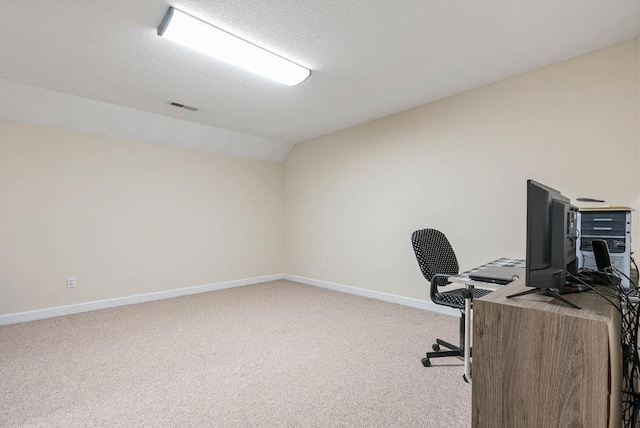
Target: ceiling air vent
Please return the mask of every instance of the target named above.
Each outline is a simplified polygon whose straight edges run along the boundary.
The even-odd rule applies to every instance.
[[[196,107],[191,106],[171,101],[170,100],[169,105],[193,111],[197,111],[200,110]]]

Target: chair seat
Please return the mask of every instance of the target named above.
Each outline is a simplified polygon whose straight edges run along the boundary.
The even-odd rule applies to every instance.
[[[464,309],[465,305],[465,300],[463,296],[464,288],[461,288],[448,291],[435,293],[433,301],[438,304],[460,309]],[[474,298],[479,298],[484,296],[490,293],[492,291],[486,289],[474,288],[472,294]]]

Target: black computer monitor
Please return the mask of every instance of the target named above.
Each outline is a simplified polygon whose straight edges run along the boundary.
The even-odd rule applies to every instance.
[[[576,251],[577,229],[577,208],[571,205],[570,200],[558,191],[552,188],[532,180],[527,180],[527,215],[525,284],[530,290],[509,295],[507,297],[516,297],[534,293],[538,293],[553,297],[575,308],[580,309],[577,305],[561,296],[566,290],[567,276],[577,276],[577,260]]]
[[[577,237],[577,208],[571,205],[569,198],[565,197],[557,190],[532,180],[527,180],[527,220],[526,243],[526,272],[525,285],[539,289],[561,289],[566,285],[568,273],[577,275],[576,241]]]

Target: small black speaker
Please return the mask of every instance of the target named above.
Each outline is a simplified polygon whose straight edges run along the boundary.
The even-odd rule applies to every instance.
[[[611,262],[609,250],[606,240],[600,240],[596,239],[591,241],[592,246],[596,264],[598,271],[604,272],[606,269],[611,267]]]

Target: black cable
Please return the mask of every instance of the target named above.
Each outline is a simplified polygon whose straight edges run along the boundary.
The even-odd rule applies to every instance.
[[[610,267],[605,269],[605,271],[610,270],[612,273],[615,272],[615,274],[624,276],[625,278],[629,280],[630,285],[634,285],[633,286],[636,291],[638,290],[637,284],[633,282],[629,276],[628,276],[623,272],[616,268],[612,266]]]
[[[625,396],[622,403],[626,403],[626,409],[623,414],[623,418],[625,422],[625,427],[635,427],[640,407],[640,395],[636,389],[636,386],[640,377],[640,357],[637,344],[638,334],[638,324],[640,320],[640,312],[636,304],[634,311],[636,315],[629,318],[635,321],[624,329],[622,349],[623,349],[623,392]],[[634,315],[630,311],[629,315]]]
[[[629,294],[630,289],[638,290],[637,284],[632,281],[627,275],[612,266],[597,276],[593,275],[597,279],[609,281],[605,289],[598,290],[591,284],[584,280],[594,273],[594,271],[583,270],[581,275],[567,274],[577,281],[609,302],[621,315],[621,331],[620,338],[622,357],[623,427],[628,428],[634,428],[640,414],[640,392],[637,388],[640,384],[640,351],[638,347],[638,328],[640,324],[640,303],[632,300]],[[630,284],[629,290],[623,286],[621,275],[629,280]],[[620,302],[618,306],[614,301]],[[634,261],[637,270],[637,266]]]
[[[579,230],[576,230],[576,241],[580,243],[580,245],[578,245],[578,250],[580,251],[581,257],[580,259],[582,263],[581,264],[578,268],[580,270],[584,269],[585,257],[584,253],[582,250],[582,240],[581,235]]]
[[[640,393],[636,388],[640,379],[640,355],[638,347],[638,327],[640,324],[640,312],[638,302],[633,302],[629,295],[629,290],[625,289],[621,280],[621,275],[628,279],[633,289],[637,291],[637,285],[625,274],[613,266],[604,270],[606,273],[612,275],[607,277],[612,284],[624,309],[621,321],[621,343],[623,370],[623,419],[625,428],[635,427],[640,411]],[[619,280],[616,284],[611,277],[614,277]]]
[[[633,258],[634,253],[635,252],[631,250],[630,253],[630,261],[635,264],[634,257]]]
[[[610,300],[598,290],[595,288],[590,284],[574,275],[570,272],[567,272],[567,274],[580,283],[584,285],[597,294],[606,300],[613,306],[622,314],[622,309],[618,308],[616,304]]]

